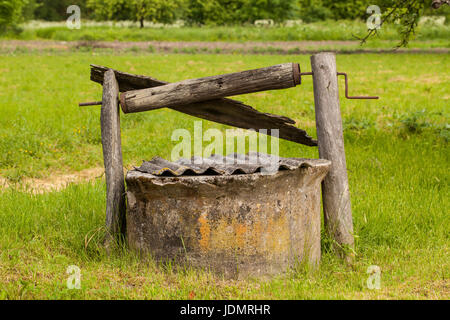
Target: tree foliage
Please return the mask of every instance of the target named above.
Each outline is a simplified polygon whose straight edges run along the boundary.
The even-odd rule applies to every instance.
[[[237,13],[240,18],[240,22],[253,22],[258,19],[272,19],[277,22],[281,22],[291,18],[295,18],[296,12],[296,0],[242,0],[238,2],[240,2],[242,6],[240,10]]]
[[[25,14],[24,14],[26,6],[32,4],[27,0],[0,0],[0,31],[4,31],[8,28],[14,28],[25,19]]]
[[[219,25],[243,23],[252,23],[256,20],[261,19],[271,19],[277,22],[280,22],[290,18],[294,18],[296,11],[296,0],[185,0],[185,11],[184,16],[187,21],[192,24],[214,24]]]
[[[436,14],[436,12],[446,15],[448,7],[449,0],[355,0],[351,1],[345,0],[299,0],[300,16],[305,22],[310,22],[319,20],[330,19],[338,20],[341,19],[358,19],[365,20],[370,16],[365,12],[369,5],[376,5],[380,7],[381,13],[381,26],[385,23],[394,23],[399,26],[400,41],[399,46],[406,46],[411,38],[414,34],[421,16],[425,14]],[[369,38],[377,33],[379,29],[368,30],[367,35],[361,39],[363,43]],[[439,5],[435,5],[438,1]]]
[[[406,46],[411,38],[415,33],[420,18],[425,12],[429,11],[432,5],[432,0],[378,0],[373,3],[380,6],[382,14],[381,17],[381,26],[385,23],[395,23],[399,25],[400,42],[398,47]],[[378,32],[378,29],[370,29],[364,38],[360,39],[363,43],[370,37],[374,35]]]
[[[298,4],[300,8],[300,15],[303,20],[308,22],[313,21],[329,19],[339,20],[342,19],[347,19],[351,20],[356,19],[364,19],[366,12],[366,7],[375,1],[359,0],[348,1],[340,0],[299,0]]]
[[[35,0],[37,5],[34,11],[34,18],[38,20],[53,21],[61,21],[67,19],[68,15],[67,12],[67,8],[71,5],[78,5],[80,8],[83,16],[87,16],[86,7],[86,0]]]
[[[94,17],[99,20],[128,20],[139,21],[142,28],[144,25],[144,20],[155,22],[168,23],[172,22],[176,17],[176,10],[180,2],[179,0],[88,0],[87,5],[88,8],[92,9]]]

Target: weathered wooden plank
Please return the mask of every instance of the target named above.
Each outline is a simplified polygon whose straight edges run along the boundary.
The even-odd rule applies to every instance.
[[[336,59],[334,53],[319,53],[311,57],[311,64],[313,75],[313,81],[315,105],[316,123],[318,139],[319,154],[320,158],[331,160],[332,163],[328,174],[325,178],[322,185],[323,193],[324,220],[328,233],[336,240],[338,252],[343,256],[349,258],[348,251],[342,249],[348,246],[353,247],[354,243],[351,205],[345,155],[342,121],[341,116],[338,92],[338,86],[336,64]]]
[[[171,109],[207,120],[245,129],[279,129],[279,137],[286,140],[310,146],[317,146],[317,141],[313,139],[303,130],[292,125],[295,121],[287,117],[260,112],[253,108],[239,101],[223,98],[202,102],[194,103],[182,106],[171,107]],[[150,77],[131,74],[114,70],[119,86],[120,91],[127,91],[152,87],[163,85],[167,83]],[[108,68],[96,65],[91,65],[91,80],[98,83],[102,84],[105,72]]]
[[[158,80],[148,76],[144,76],[132,74],[112,69],[110,69],[114,71],[116,79],[118,83],[120,92],[149,88],[153,87],[160,86],[167,84],[168,82]],[[103,66],[91,64],[91,71],[90,78],[91,80],[100,84],[103,84],[105,72],[111,68]]]
[[[110,70],[105,72],[103,84],[103,92],[101,112],[101,133],[104,163],[105,168],[107,196],[106,199],[106,222],[107,236],[104,242],[108,247],[118,235],[125,233],[125,191],[121,145],[120,126],[120,115],[118,101],[119,87],[115,77],[114,71]]]
[[[121,94],[120,100],[122,109],[124,113],[130,113],[146,111],[161,108],[178,106],[215,99],[261,91],[290,88],[300,83],[300,69],[298,64],[290,63],[285,63],[274,66],[240,72],[200,78],[196,79],[190,79],[151,88],[129,91]]]

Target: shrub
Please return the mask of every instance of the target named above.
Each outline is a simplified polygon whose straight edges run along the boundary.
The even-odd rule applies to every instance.
[[[169,23],[174,21],[176,17],[176,11],[180,0],[88,0],[87,4],[88,8],[92,9],[94,17],[99,20],[128,20],[139,21],[141,26],[144,27],[144,20],[149,20],[153,22]]]
[[[330,9],[325,7],[319,2],[313,2],[310,6],[304,7],[303,6],[300,12],[300,17],[304,22],[308,23],[325,20],[330,19],[331,19],[333,15]]]
[[[272,19],[278,23],[287,19],[295,17],[296,11],[296,0],[185,0],[185,5],[184,18],[190,24],[212,24],[219,25],[243,23],[252,23],[256,20],[261,19]]]
[[[24,17],[23,16],[23,10],[24,6],[28,3],[28,1],[18,0],[0,0],[0,32],[3,32],[9,28],[14,29],[19,23],[23,21]]]
[[[82,13],[82,17],[87,17],[88,13],[86,9],[86,0],[34,0],[36,4],[35,8],[29,8],[33,10],[32,15],[34,15],[34,19],[40,20],[51,21],[61,21],[66,20],[68,16],[67,12],[67,8],[71,5],[78,5],[80,8]]]

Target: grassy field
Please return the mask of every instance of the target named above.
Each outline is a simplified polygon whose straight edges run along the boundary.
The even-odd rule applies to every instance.
[[[327,21],[290,26],[259,27],[250,25],[244,26],[161,27],[148,27],[141,29],[135,25],[109,24],[100,25],[92,22],[82,22],[82,29],[68,29],[64,22],[56,23],[35,22],[22,26],[22,33],[10,33],[2,36],[3,39],[14,39],[33,40],[37,39],[69,41],[81,40],[86,41],[94,40],[113,41],[233,41],[241,42],[246,41],[276,41],[335,40],[355,40],[366,35],[367,27],[365,21]],[[418,27],[415,39],[420,42],[430,42],[436,41],[442,46],[449,47],[450,25],[446,24],[442,25],[424,24]],[[399,37],[396,25],[383,25],[374,40],[383,40],[398,41]]]
[[[20,190],[24,180],[31,177],[40,178],[102,166],[98,107],[78,108],[77,103],[101,98],[101,87],[89,81],[89,63],[101,64],[134,73],[146,74],[164,80],[171,81],[236,71],[293,61],[300,62],[303,71],[309,71],[309,56],[215,55],[165,55],[142,53],[109,54],[96,51],[72,54],[63,51],[47,53],[17,53],[0,56],[0,99],[0,174],[13,185],[0,191],[0,299],[137,298],[162,299],[243,299],[397,298],[450,299],[449,220],[449,139],[450,59],[448,55],[367,54],[338,56],[338,70],[349,74],[350,94],[380,95],[379,101],[341,100],[355,229],[357,258],[353,267],[348,267],[335,258],[324,234],[322,262],[319,271],[297,270],[271,280],[251,279],[245,281],[229,280],[204,272],[159,264],[149,259],[141,260],[131,253],[119,249],[108,256],[100,246],[104,221],[104,177],[89,183],[72,185],[61,191],[34,195]],[[156,155],[168,158],[175,143],[170,138],[172,131],[178,128],[192,130],[194,118],[168,110],[158,111],[122,116],[122,137],[124,161],[128,167]],[[298,125],[315,137],[312,81],[304,78],[302,86],[293,89],[253,94],[239,98],[262,111],[285,115],[295,119]],[[318,157],[316,149],[280,141],[281,156]],[[68,290],[66,268],[70,265],[80,266],[82,275],[82,290]],[[367,267],[377,265],[382,269],[381,290],[369,290],[366,285]],[[214,127],[223,130],[228,127],[204,121],[204,128]]]

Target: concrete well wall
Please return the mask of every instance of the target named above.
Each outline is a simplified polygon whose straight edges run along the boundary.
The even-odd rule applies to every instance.
[[[126,175],[127,191],[127,237],[130,248],[151,254],[158,259],[168,259],[198,267],[204,267],[232,278],[241,278],[251,276],[271,275],[283,272],[301,262],[317,265],[320,259],[320,184],[328,171],[330,162],[326,160],[309,160],[294,170],[283,170],[271,175],[264,175],[260,173],[232,175],[226,176],[195,176],[163,177],[132,170]]]

